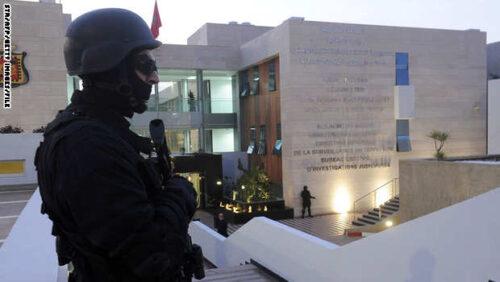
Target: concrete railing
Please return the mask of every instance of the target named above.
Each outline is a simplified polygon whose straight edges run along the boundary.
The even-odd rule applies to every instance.
[[[52,224],[48,218],[40,213],[41,199],[37,189],[18,218],[9,235],[0,249],[0,281],[17,282],[47,282],[66,281],[67,277],[64,268],[59,268],[55,251],[55,241],[51,233]]]
[[[222,242],[219,250],[213,250],[213,232],[199,232],[193,238],[193,242],[199,244],[205,249],[211,249],[205,255],[218,256],[212,260],[218,267],[232,266],[254,259],[268,269],[290,281],[411,281],[500,281],[500,241],[498,237],[500,230],[500,218],[495,215],[500,213],[500,188],[468,200],[351,243],[341,247],[337,246],[265,218],[254,218]],[[199,223],[191,223],[191,229],[207,230]],[[223,262],[217,265],[217,261]]]
[[[228,238],[224,238],[199,222],[192,222],[189,229],[194,242],[201,245],[208,260],[222,268],[241,264],[252,259],[282,277],[290,281],[486,281],[500,281],[500,241],[498,237],[500,230],[500,218],[495,215],[500,213],[500,188],[496,189],[473,198],[365,238],[340,247],[281,224],[265,218],[255,218],[239,229]],[[54,247],[54,240],[50,233],[50,221],[39,213],[40,199],[37,191],[22,213],[0,251],[0,281],[18,282],[23,281],[52,282],[66,279],[65,271],[58,267]]]
[[[317,280],[308,280],[307,277],[321,277],[322,273],[310,274],[324,263],[324,258],[328,256],[332,250],[336,249],[338,246],[264,217],[255,217],[226,239],[205,225],[200,222],[191,222],[190,227],[190,233],[194,242],[202,246],[205,257],[216,266],[220,268],[235,266],[254,260],[275,273],[287,279],[298,279],[302,281],[319,281]]]

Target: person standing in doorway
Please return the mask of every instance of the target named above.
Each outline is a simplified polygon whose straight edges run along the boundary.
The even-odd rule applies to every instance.
[[[302,202],[302,218],[304,218],[306,207],[308,212],[309,217],[313,217],[311,214],[311,197],[312,199],[316,199],[315,197],[311,195],[309,191],[307,186],[303,186],[303,191],[301,192]]]

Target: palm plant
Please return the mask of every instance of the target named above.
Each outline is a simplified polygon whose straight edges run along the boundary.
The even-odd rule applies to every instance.
[[[433,139],[436,152],[434,155],[435,156],[437,160],[442,160],[445,158],[445,154],[443,150],[444,145],[446,141],[447,141],[449,137],[449,133],[436,130],[434,130],[426,137]]]

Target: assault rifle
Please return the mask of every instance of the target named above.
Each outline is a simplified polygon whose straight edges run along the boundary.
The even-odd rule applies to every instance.
[[[157,166],[161,179],[162,188],[166,188],[167,183],[173,174],[173,164],[169,148],[168,147],[165,136],[165,128],[162,119],[155,119],[150,121],[150,135],[153,142],[157,160]],[[188,233],[186,240],[185,254],[184,252],[185,261],[183,265],[183,277],[190,281],[193,276],[199,280],[205,277],[203,261],[203,254],[200,246],[192,243],[190,235]]]

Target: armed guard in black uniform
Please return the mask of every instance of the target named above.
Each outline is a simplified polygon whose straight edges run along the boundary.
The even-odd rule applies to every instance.
[[[77,18],[68,27],[64,49],[65,62],[70,75],[77,75],[83,79],[83,91],[76,90],[71,99],[71,104],[48,125],[44,135],[44,139],[37,151],[35,162],[38,172],[38,181],[43,202],[42,209],[53,222],[53,228],[60,265],[71,263],[74,269],[70,274],[69,281],[188,281],[192,278],[187,274],[185,251],[188,224],[195,211],[195,192],[190,183],[182,177],[171,177],[162,188],[158,171],[139,153],[150,154],[152,147],[150,139],[141,137],[129,130],[129,124],[126,118],[145,111],[153,84],[158,83],[157,68],[150,50],[160,46],[161,42],[154,40],[146,23],[136,13],[121,9],[102,9],[87,13]]]

